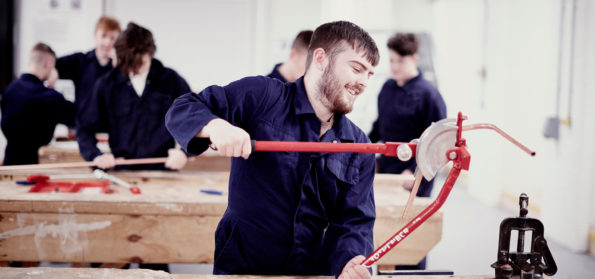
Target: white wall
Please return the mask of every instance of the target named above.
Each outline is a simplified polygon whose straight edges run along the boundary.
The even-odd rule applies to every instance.
[[[581,141],[577,146],[581,151],[580,172],[579,184],[582,186],[580,190],[586,193],[574,196],[578,199],[583,199],[582,203],[590,205],[588,211],[591,229],[590,233],[595,233],[595,203],[590,201],[595,201],[595,149],[592,143],[595,142],[595,113],[592,109],[595,104],[595,81],[592,77],[595,72],[595,56],[592,55],[592,50],[595,49],[595,36],[593,36],[593,30],[595,30],[595,20],[591,15],[595,14],[595,3],[583,0],[578,2],[579,11],[578,15],[577,34],[578,39],[576,51],[577,55],[575,71],[574,92],[578,96],[573,98],[573,104],[576,109],[581,112],[577,117],[579,117],[576,129],[580,129],[584,132],[584,137],[576,138]],[[594,255],[595,251],[591,250],[589,254]],[[564,231],[560,231],[559,236],[563,235]],[[553,203],[557,206],[563,206],[558,203]],[[583,217],[579,222],[585,222]],[[593,238],[590,243],[594,243]]]
[[[316,1],[310,0],[305,2],[260,0],[229,0],[217,1],[201,0],[197,1],[187,0],[160,1],[156,0],[135,0],[121,1],[107,0],[107,13],[118,18],[124,29],[128,22],[132,21],[149,29],[153,32],[157,47],[156,57],[166,65],[175,69],[189,82],[193,90],[199,91],[205,87],[214,84],[222,85],[249,75],[267,75],[272,69],[273,65],[286,59],[291,43],[298,32],[304,29],[313,29],[320,24],[317,14]]]
[[[30,50],[37,42],[43,42],[50,45],[59,57],[60,56],[78,51],[84,51],[93,48],[93,34],[96,21],[100,17],[102,9],[102,2],[94,0],[80,0],[80,5],[74,7],[72,3],[77,1],[63,0],[21,0],[16,2],[17,6],[15,33],[18,43],[15,48],[15,64],[16,66],[15,73],[20,74],[26,71],[26,67]],[[55,3],[54,7],[51,3]]]
[[[542,174],[547,178],[544,184],[544,197],[543,220],[546,224],[555,224],[548,228],[553,237],[577,251],[584,251],[587,245],[588,231],[589,224],[595,225],[595,207],[592,202],[595,198],[595,149],[593,145],[595,141],[595,112],[593,108],[595,104],[595,83],[592,78],[595,74],[595,59],[592,52],[595,47],[595,21],[592,16],[595,12],[595,3],[587,0],[578,0],[576,3],[574,59],[570,59],[571,43],[566,44],[562,47],[566,54],[563,61],[565,65],[561,70],[564,78],[561,89],[561,116],[566,117],[570,114],[570,125],[560,126],[560,141],[550,141],[546,151],[551,159]],[[566,9],[569,16],[573,8],[572,1],[566,1]],[[563,40],[571,41],[569,36]],[[568,16],[568,24],[572,18]]]
[[[571,66],[570,55],[572,0],[537,0],[515,1],[492,0],[486,1],[456,0],[436,2],[434,6],[437,67],[440,89],[446,100],[450,117],[459,110],[470,115],[469,123],[486,122],[494,123],[536,151],[537,157],[530,157],[492,132],[469,132],[465,134],[472,157],[469,175],[469,192],[487,204],[495,204],[502,198],[501,191],[507,189],[515,193],[527,192],[540,206],[540,218],[545,224],[547,238],[555,240],[576,251],[586,251],[588,223],[594,224],[595,212],[591,201],[595,195],[595,156],[592,144],[595,140],[595,114],[591,108],[595,105],[592,92],[595,87],[591,78],[595,72],[595,65],[592,53],[594,21],[589,17],[595,12],[595,5],[589,1],[577,0],[574,80],[569,80]],[[556,107],[560,108],[560,118],[567,118],[570,89],[573,85],[571,126],[560,125],[560,140],[544,139],[542,132],[546,119],[556,115]],[[562,4],[566,5],[563,35],[559,34]],[[558,75],[560,75],[560,98],[557,104]],[[479,73],[483,66],[486,70],[486,76],[483,80]],[[558,61],[560,46],[562,59]]]
[[[591,109],[595,104],[593,76],[595,72],[593,22],[590,15],[595,14],[595,4],[587,0],[577,0],[576,35],[574,65],[570,59],[571,0],[452,0],[430,1],[382,0],[367,1],[349,0],[218,0],[173,0],[167,1],[149,0],[105,1],[81,0],[78,10],[67,5],[72,1],[61,0],[59,9],[49,9],[49,0],[21,0],[18,18],[17,74],[23,71],[28,50],[37,40],[45,40],[61,55],[77,50],[91,49],[94,24],[102,11],[119,19],[123,28],[131,20],[152,30],[156,41],[158,58],[184,76],[196,92],[211,84],[224,84],[247,75],[268,74],[274,64],[286,59],[292,39],[301,29],[313,29],[320,24],[332,20],[350,20],[368,30],[375,39],[381,53],[381,60],[367,90],[359,99],[349,117],[367,132],[376,116],[376,98],[380,87],[389,75],[386,41],[395,31],[428,32],[434,40],[436,69],[439,87],[447,104],[449,117],[454,117],[459,110],[469,116],[469,123],[489,122],[496,124],[538,152],[536,158],[529,157],[491,131],[474,131],[465,134],[472,157],[469,191],[486,204],[497,204],[505,187],[540,199],[542,220],[545,224],[547,236],[575,250],[585,250],[588,223],[595,224],[595,207],[589,201],[595,199],[595,157],[594,142],[595,112]],[[572,86],[571,126],[562,126],[559,140],[544,139],[542,131],[546,118],[555,115],[558,106],[562,118],[567,116],[571,84]],[[560,104],[557,103],[558,74],[561,78]],[[560,21],[562,3],[566,3],[565,21]],[[559,68],[558,53],[561,46],[563,56]],[[575,77],[569,79],[571,68]],[[560,38],[560,23],[564,32]],[[485,68],[485,79],[480,73]]]
[[[132,21],[152,31],[157,47],[156,58],[160,59],[166,66],[174,68],[188,81],[194,90],[199,90],[211,84],[223,84],[253,73],[252,68],[253,64],[252,57],[254,50],[252,35],[255,31],[254,21],[255,17],[252,1],[237,0],[215,1],[204,0],[200,1],[175,0],[171,1],[151,1],[132,0],[128,1],[108,1],[107,13],[117,18],[124,30],[128,22]]]

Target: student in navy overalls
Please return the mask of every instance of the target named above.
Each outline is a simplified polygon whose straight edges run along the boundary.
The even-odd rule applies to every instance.
[[[83,107],[79,118],[77,137],[81,154],[87,161],[94,161],[101,169],[114,168],[116,158],[122,157],[128,159],[158,157],[169,157],[165,164],[137,165],[124,167],[128,169],[180,169],[186,164],[186,154],[176,147],[176,143],[165,127],[164,120],[168,108],[178,96],[190,91],[189,87],[185,80],[173,70],[166,67],[158,60],[153,57],[156,49],[151,31],[130,22],[115,43],[118,62],[118,67],[108,72],[96,82],[92,95]],[[103,154],[96,145],[97,141],[94,134],[101,130],[107,130],[109,137],[110,153]]]
[[[446,117],[446,105],[437,89],[425,79],[417,67],[419,58],[417,53],[418,45],[418,38],[413,34],[398,33],[389,39],[387,45],[389,49],[390,64],[392,77],[385,82],[378,96],[378,116],[369,135],[371,142],[408,142],[419,137],[430,124]],[[378,173],[413,174],[416,167],[415,159],[404,162],[395,157],[387,157],[382,155],[378,160]],[[417,197],[430,197],[433,186],[433,181],[428,181],[423,178],[418,190]],[[420,265],[414,266],[414,269],[425,269],[425,257]],[[409,191],[413,187],[413,183],[405,183],[404,187]]]
[[[175,99],[191,90],[185,80],[173,70],[164,66],[161,62],[153,57],[156,49],[151,31],[131,22],[115,42],[118,65],[96,81],[92,94],[83,107],[78,122],[77,138],[81,154],[86,160],[95,162],[99,168],[106,169],[114,167],[116,158],[132,159],[136,158],[167,157],[166,164],[117,166],[116,169],[139,169],[143,170],[166,169],[181,169],[187,161],[186,155],[181,149],[176,147],[176,142],[166,129],[164,122],[166,112]],[[107,130],[111,153],[103,153],[97,148],[95,134],[102,130]],[[168,270],[167,264],[141,264],[141,268]]]
[[[209,147],[209,143],[223,155],[233,157],[229,183],[228,208],[216,229],[214,274],[320,275],[351,276],[355,278],[371,278],[369,271],[360,264],[367,255],[373,252],[373,226],[375,219],[373,184],[375,161],[373,154],[341,153],[252,152],[250,140],[322,142],[345,142],[368,143],[368,137],[344,115],[350,111],[357,96],[363,92],[379,58],[378,49],[369,34],[353,23],[342,21],[320,25],[314,32],[309,50],[305,75],[294,82],[284,82],[266,77],[248,77],[223,86],[209,86],[199,94],[189,93],[177,99],[167,113],[166,122],[168,129],[180,144],[190,153],[199,154]]]
[[[292,44],[289,56],[285,62],[276,64],[274,68],[268,77],[275,78],[285,83],[286,81],[295,82],[300,77],[304,75],[306,64],[306,59],[308,55],[308,48],[313,31],[309,30],[305,30],[298,33]]]
[[[75,103],[79,111],[86,99],[91,95],[94,84],[98,78],[110,70],[114,68],[116,61],[114,44],[121,30],[118,21],[110,17],[102,16],[96,24],[94,36],[95,48],[85,53],[79,52],[59,58],[56,63],[56,67],[60,79],[69,79],[73,81],[75,88]]]
[[[75,117],[75,105],[64,99],[63,95],[52,89],[44,86],[43,82],[47,80],[55,66],[56,58],[54,51],[48,46],[42,43],[37,43],[31,52],[27,73],[23,74],[16,80],[9,84],[2,95],[1,104],[2,117],[1,122],[1,127],[7,141],[3,165],[38,164],[38,149],[42,146],[48,144],[53,137],[55,127],[59,123],[74,127]]]

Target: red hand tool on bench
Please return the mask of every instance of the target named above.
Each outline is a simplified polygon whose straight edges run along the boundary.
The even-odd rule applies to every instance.
[[[53,192],[60,193],[76,193],[80,192],[83,188],[99,188],[102,193],[110,193],[114,192],[109,188],[110,182],[105,180],[101,181],[81,181],[77,182],[65,181],[51,181],[49,176],[45,175],[31,175],[27,177],[27,181],[31,182],[36,184],[30,188],[28,192],[33,193],[49,193]]]

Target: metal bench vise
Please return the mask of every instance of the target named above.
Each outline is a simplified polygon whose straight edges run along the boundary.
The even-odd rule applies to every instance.
[[[523,192],[519,197],[520,216],[516,218],[507,218],[501,222],[500,228],[499,243],[497,261],[490,266],[495,268],[495,273],[496,279],[507,279],[511,278],[530,279],[542,279],[544,273],[549,276],[554,275],[557,271],[557,267],[546,241],[544,237],[544,227],[540,220],[527,217],[529,197]],[[518,231],[518,239],[516,252],[509,251],[511,234],[514,230]],[[530,231],[532,233],[531,240],[531,251],[524,252],[525,244],[525,233]]]

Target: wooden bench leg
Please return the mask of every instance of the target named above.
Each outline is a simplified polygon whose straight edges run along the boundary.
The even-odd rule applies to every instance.
[[[101,268],[111,268],[120,269],[124,268],[127,264],[128,263],[102,263],[100,267]]]
[[[71,267],[76,268],[88,268],[92,265],[89,263],[73,262],[72,264],[71,262]]]
[[[12,266],[9,264],[13,263],[13,267],[16,263],[16,266],[25,267],[37,267],[39,266],[39,262],[28,262],[12,261],[14,262],[8,261],[0,261],[0,267],[8,267]]]
[[[22,263],[22,267],[26,268],[27,267],[37,267],[39,266],[39,262],[29,262],[25,261],[23,262]]]
[[[99,263],[99,266],[96,265],[98,264],[93,264],[93,267],[91,263],[71,263],[71,267],[76,268],[88,268],[92,267],[103,268],[111,268],[120,269],[124,268],[127,264],[128,263]]]

